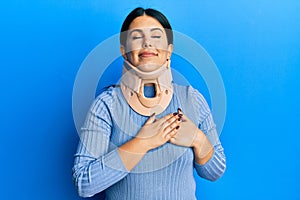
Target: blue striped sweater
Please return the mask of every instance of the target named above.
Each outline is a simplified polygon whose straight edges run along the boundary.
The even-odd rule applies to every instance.
[[[137,113],[129,107],[121,92],[120,87],[111,87],[104,91],[96,98],[89,111],[84,125],[80,134],[80,140],[75,157],[73,172],[73,179],[79,195],[83,197],[89,197],[102,191],[106,192],[106,199],[113,200],[118,200],[122,199],[129,200],[135,199],[140,200],[144,199],[187,200],[196,199],[195,193],[196,187],[193,170],[194,172],[194,168],[200,177],[213,181],[221,177],[225,170],[226,166],[226,161],[223,149],[220,142],[210,110],[203,96],[195,89],[190,86],[181,86],[173,84],[174,93],[171,102],[164,112],[157,116],[158,118],[177,111],[177,108],[182,108],[183,112],[204,132],[210,141],[214,148],[213,156],[206,164],[202,165],[195,162],[192,148],[181,147],[169,143],[148,152],[138,164],[128,173],[118,153],[117,148],[131,139],[135,136],[148,118]]]

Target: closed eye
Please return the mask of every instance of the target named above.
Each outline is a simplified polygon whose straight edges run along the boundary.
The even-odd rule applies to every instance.
[[[141,36],[133,36],[132,39],[134,40],[144,38]]]
[[[160,36],[150,36],[153,38],[157,38],[158,39],[162,37]]]

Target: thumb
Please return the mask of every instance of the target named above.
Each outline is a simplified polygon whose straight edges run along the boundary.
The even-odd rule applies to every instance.
[[[147,125],[152,124],[155,120],[155,113],[153,113],[145,123],[145,125]]]

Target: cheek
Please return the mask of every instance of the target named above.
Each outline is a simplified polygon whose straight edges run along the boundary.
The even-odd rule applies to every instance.
[[[129,51],[131,51],[138,50],[142,48],[142,41],[133,41],[135,42],[130,42],[127,46]]]
[[[138,59],[139,49],[141,49],[141,48],[137,42],[129,42],[131,43],[127,43],[126,50],[127,57],[130,61],[134,62],[133,61]]]
[[[135,61],[136,63],[139,59],[138,53],[139,55],[138,51],[134,50],[130,51],[128,51],[127,54],[127,58],[132,62],[135,64]]]
[[[163,41],[153,41],[152,43],[155,48],[161,51],[167,51],[168,50],[168,46],[167,42]]]

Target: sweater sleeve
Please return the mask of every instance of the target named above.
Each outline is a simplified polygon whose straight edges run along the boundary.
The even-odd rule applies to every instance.
[[[202,116],[200,116],[199,129],[201,129],[208,139],[212,145],[213,147],[213,154],[210,160],[203,165],[197,164],[199,163],[194,162],[194,166],[198,175],[203,178],[212,181],[214,181],[218,179],[224,174],[226,167],[226,158],[224,152],[224,150],[219,139],[219,136],[217,132],[215,123],[214,123],[212,115],[208,105],[203,96],[196,90],[195,89],[196,101],[199,106],[200,112]],[[204,116],[206,117],[201,117]]]
[[[109,142],[112,126],[111,117],[107,106],[103,100],[98,98],[92,106],[88,114],[84,125],[81,130],[80,136],[80,140],[77,151],[74,157],[75,157],[74,165],[72,170],[73,180],[78,192],[79,196],[86,197],[92,196],[104,190],[124,178],[128,173],[119,155],[117,148],[110,148],[110,142]]]

